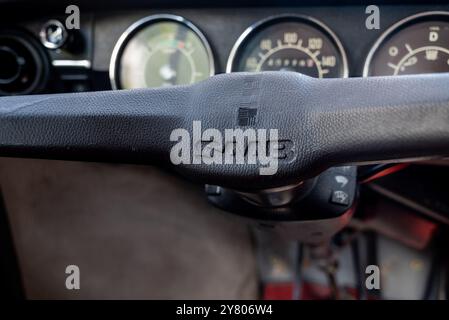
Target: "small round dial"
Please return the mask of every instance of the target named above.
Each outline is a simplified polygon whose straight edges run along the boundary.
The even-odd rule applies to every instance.
[[[214,74],[214,65],[210,47],[201,32],[191,23],[180,17],[169,15],[159,15],[146,18],[132,25],[121,37],[114,50],[111,62],[110,75],[113,88],[124,89],[168,86],[190,84],[203,80]]]
[[[385,32],[374,45],[365,62],[364,75],[369,76],[398,75],[449,72],[449,13],[441,12],[427,12],[412,16],[401,21],[394,25]]]
[[[287,15],[272,17],[257,23],[244,32],[232,50],[227,69],[228,72],[239,71],[257,72],[262,71],[292,71],[319,78],[330,77],[342,77],[347,76],[348,72],[345,52],[340,42],[330,29],[318,21],[308,17]]]

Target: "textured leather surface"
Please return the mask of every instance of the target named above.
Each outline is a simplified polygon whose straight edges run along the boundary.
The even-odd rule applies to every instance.
[[[170,133],[176,128],[191,130],[193,120],[202,120],[203,128],[230,129],[238,127],[238,109],[247,106],[258,109],[254,129],[279,129],[279,139],[292,141],[294,156],[280,161],[277,175],[261,177],[258,165],[176,165],[176,170],[194,180],[234,188],[263,188],[283,185],[313,176],[330,166],[343,164],[420,157],[434,157],[449,154],[449,74],[390,77],[336,79],[315,79],[294,73],[268,72],[259,74],[241,73],[218,75],[196,85],[159,89],[0,98],[0,155],[85,160],[119,161],[145,163],[169,163],[169,152],[174,143],[169,140]]]

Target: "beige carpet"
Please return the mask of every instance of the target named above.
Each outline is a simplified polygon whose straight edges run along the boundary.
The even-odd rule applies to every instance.
[[[178,178],[151,167],[3,158],[0,162],[0,183],[8,212],[26,293],[28,298],[88,299],[152,299],[156,298],[203,299],[252,299],[257,297],[257,273],[253,247],[247,227],[238,219],[215,209],[206,202],[201,189]],[[73,264],[79,266],[81,274],[81,290],[67,290],[65,286],[65,267]]]

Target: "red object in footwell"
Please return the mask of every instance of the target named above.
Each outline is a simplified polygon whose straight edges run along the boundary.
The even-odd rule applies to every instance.
[[[293,295],[293,285],[290,283],[271,283],[264,286],[263,299],[266,300],[291,300]],[[329,299],[331,292],[330,288],[326,286],[318,284],[310,283],[303,283],[301,290],[301,300],[325,300]],[[354,288],[344,288],[346,294],[356,300],[357,292]]]

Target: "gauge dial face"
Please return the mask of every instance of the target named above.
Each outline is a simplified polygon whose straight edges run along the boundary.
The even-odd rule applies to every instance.
[[[345,53],[338,39],[328,28],[319,22],[307,17],[293,16],[281,16],[267,19],[251,27],[243,34],[234,47],[228,62],[228,72],[237,71],[259,72],[264,71],[292,71],[318,78],[347,77],[347,65]]]
[[[126,32],[116,47],[116,56],[111,63],[111,80],[114,87],[121,89],[156,87],[192,84],[203,80],[214,74],[213,60],[210,48],[201,32],[190,23],[179,17],[175,19],[163,18],[152,19],[151,18],[130,27],[131,31]]]
[[[429,13],[423,13],[406,19],[392,27],[384,33],[375,45],[367,59],[365,66],[364,75],[369,76],[401,75],[445,72],[449,72],[449,15]]]

